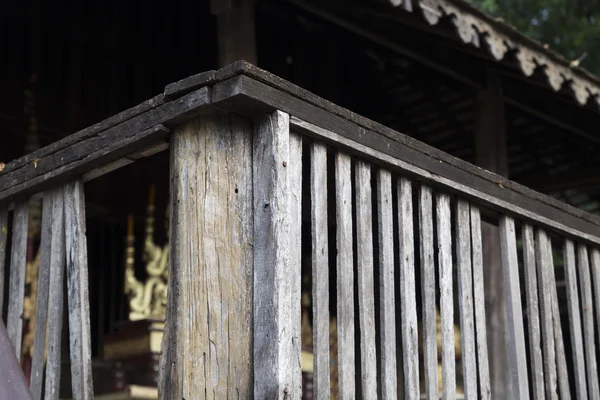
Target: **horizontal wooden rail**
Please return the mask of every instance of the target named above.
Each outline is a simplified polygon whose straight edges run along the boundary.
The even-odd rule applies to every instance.
[[[302,120],[292,117],[290,120],[292,128],[307,135],[327,141],[348,150],[352,153],[380,164],[384,164],[411,176],[416,176],[421,180],[446,189],[470,199],[475,199],[479,203],[488,207],[513,215],[517,215],[575,237],[595,243],[600,243],[600,239],[597,232],[600,228],[592,223],[561,212],[545,203],[518,195],[509,189],[505,190],[499,185],[491,184],[482,180],[478,181],[468,180],[468,176],[456,180],[444,176],[443,172],[434,173],[406,161],[393,155],[393,144],[388,143],[389,139],[379,138],[380,142],[374,146],[386,148],[390,151],[380,151]],[[457,173],[449,168],[448,174]],[[439,161],[441,170],[445,166]],[[470,183],[464,185],[465,180]],[[562,219],[558,219],[559,215]]]
[[[160,100],[154,99],[89,128],[83,130],[7,164],[0,174],[0,204],[14,199],[26,197],[82,175],[88,175],[88,178],[98,176],[110,170],[127,164],[126,158],[131,161],[152,153],[155,147],[164,148],[165,139],[169,132],[168,127],[206,111],[210,103],[210,88],[204,87],[174,101],[165,102],[161,95]]]
[[[169,128],[199,114],[230,112],[251,116],[274,110],[281,110],[291,115],[292,128],[379,164],[387,166],[410,176],[461,195],[492,209],[528,220],[589,242],[600,244],[600,218],[539,193],[461,160],[329,102],[280,78],[244,62],[237,62],[220,70],[202,73],[167,86],[163,94],[134,108],[8,164],[0,176],[0,204],[38,192],[58,182],[64,182],[76,175],[84,175],[90,178],[126,164],[143,155],[138,154],[149,148],[164,148]]]

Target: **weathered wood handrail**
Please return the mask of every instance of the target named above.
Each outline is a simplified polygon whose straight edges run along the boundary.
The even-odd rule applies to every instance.
[[[54,312],[64,301],[58,294],[63,264],[66,260],[74,396],[92,398],[89,316],[84,221],[83,182],[171,146],[171,240],[167,323],[161,363],[161,395],[169,399],[193,398],[203,393],[209,397],[300,398],[300,319],[301,265],[307,258],[312,276],[315,389],[319,398],[328,396],[331,384],[329,350],[330,284],[336,270],[338,336],[343,347],[338,353],[340,393],[353,398],[358,386],[365,398],[402,393],[411,400],[420,397],[417,291],[422,295],[424,344],[423,361],[428,399],[455,396],[454,299],[458,298],[465,397],[489,399],[490,386],[485,323],[481,224],[482,214],[499,227],[506,313],[505,330],[514,397],[527,399],[532,385],[534,397],[570,393],[564,337],[571,339],[576,392],[583,397],[598,390],[593,307],[600,308],[600,218],[574,208],[456,158],[335,105],[247,63],[239,62],[217,71],[200,74],[167,86],[162,95],[7,165],[0,175],[0,225],[5,225],[9,203],[14,203],[9,296],[8,334],[17,350],[20,346],[28,197],[45,190],[42,248],[45,259],[40,277],[50,277],[42,288],[52,307],[46,312],[51,343],[57,345],[61,327]],[[551,241],[563,244],[570,323],[569,336],[562,331]],[[437,387],[436,299],[439,298],[443,384]],[[46,390],[57,391],[57,352],[48,351],[50,368],[46,367]],[[517,227],[522,228],[525,281],[521,284]],[[31,390],[36,399],[41,395],[41,376],[35,375]],[[0,230],[0,273],[3,269],[6,235]],[[40,350],[34,348],[36,374],[43,370]],[[523,318],[522,285],[526,292],[527,330]],[[395,354],[401,336],[402,355]],[[531,356],[526,356],[525,331]],[[0,276],[0,300],[5,285]],[[310,235],[310,243],[303,242],[303,233]],[[457,273],[457,287],[453,285],[454,267]],[[396,375],[402,364],[404,379]],[[421,283],[415,279],[420,265]],[[336,263],[330,262],[335,248]]]
[[[600,217],[596,216],[534,191],[498,175],[482,169],[368,119],[355,114],[248,63],[238,62],[219,70],[199,74],[167,86],[163,94],[35,152],[7,164],[0,174],[0,205],[33,194],[78,175],[89,174],[94,177],[165,148],[169,128],[198,115],[219,112],[234,112],[251,116],[278,109],[290,114],[292,125],[304,133],[346,148],[351,152],[448,190],[472,198],[493,209],[522,217],[593,243],[600,243]]]

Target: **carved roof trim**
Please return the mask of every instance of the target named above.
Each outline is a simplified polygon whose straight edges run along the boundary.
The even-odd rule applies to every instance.
[[[537,69],[541,70],[546,78],[548,85],[557,92],[566,87],[570,88],[576,101],[581,105],[585,105],[590,100],[594,101],[600,110],[600,78],[581,67],[572,66],[570,61],[542,44],[524,35],[502,20],[491,17],[475,7],[462,0],[408,0],[396,1],[389,0],[393,4],[399,6],[407,11],[412,12],[419,7],[429,24],[436,25],[443,17],[448,17],[455,27],[457,34],[465,44],[471,44],[478,48],[485,47],[496,61],[502,61],[509,50],[514,52],[521,71],[525,76],[530,77]]]

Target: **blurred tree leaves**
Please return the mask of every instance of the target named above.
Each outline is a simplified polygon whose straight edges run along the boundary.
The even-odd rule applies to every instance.
[[[579,66],[586,68],[596,75],[600,75],[600,0],[467,0],[472,4],[495,17],[499,17],[526,35],[548,46],[571,61],[580,60]]]

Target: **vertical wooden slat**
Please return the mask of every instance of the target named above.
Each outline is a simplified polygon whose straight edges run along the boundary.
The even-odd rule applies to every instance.
[[[383,399],[397,398],[397,378],[395,300],[394,267],[392,192],[391,174],[385,170],[378,170],[377,175],[378,226],[380,290],[380,312],[381,326],[380,330],[381,344],[381,394]]]
[[[579,311],[579,299],[577,283],[574,243],[570,240],[564,240],[563,253],[565,277],[569,318],[572,349],[575,381],[577,399],[587,399],[587,392],[585,370],[584,354],[581,321]]]
[[[8,336],[15,350],[18,359],[20,360],[21,353],[22,331],[22,318],[24,299],[26,263],[27,240],[28,228],[28,204],[26,201],[17,204],[15,207],[13,217],[12,242],[9,284],[9,292],[7,322],[7,328]]]
[[[42,217],[40,252],[40,262],[38,275],[37,298],[35,309],[35,320],[33,350],[30,383],[30,390],[33,400],[37,400],[41,398],[44,366],[44,355],[46,343],[46,331],[48,311],[49,282],[50,276],[50,264],[53,216],[53,204],[55,200],[54,190],[45,193],[43,198]]]
[[[507,216],[502,216],[500,220],[500,236],[506,308],[507,348],[513,395],[515,399],[529,399],[529,389],[527,371],[527,364],[525,346],[520,287],[519,282],[518,261],[514,220]]]
[[[548,245],[549,241],[546,232],[542,229],[538,228],[536,231],[536,260],[537,270],[540,282],[540,313],[542,333],[542,342],[546,398],[552,400],[558,400],[557,387],[556,356],[555,350],[552,302],[551,280],[550,275],[553,275],[553,268],[552,255]]]
[[[254,313],[254,398],[265,398],[282,399],[289,390],[290,378],[287,349],[287,341],[291,332],[291,309],[286,308],[286,302],[292,299],[286,297],[286,291],[291,288],[289,264],[289,199],[287,175],[289,171],[284,165],[288,162],[289,144],[289,115],[277,111],[262,118],[256,123],[253,147],[254,189]]]
[[[65,185],[65,195],[64,199],[66,254],[67,281],[68,295],[70,351],[71,365],[71,378],[73,394],[77,399],[93,399],[93,387],[91,361],[91,348],[90,315],[89,306],[86,231],[84,189],[82,180],[78,180]]]
[[[455,399],[456,395],[455,347],[454,328],[454,315],[452,259],[452,243],[451,222],[450,197],[445,194],[438,194],[436,202],[437,228],[439,272],[441,333],[442,347],[443,400],[448,400]]]
[[[416,305],[414,258],[414,241],[413,218],[412,191],[411,181],[402,177],[398,182],[399,239],[401,315],[401,321],[403,352],[403,362],[405,378],[405,399],[419,399],[419,365],[418,342],[418,331]]]
[[[554,270],[554,266],[551,270],[549,287],[551,296],[555,346],[558,382],[561,400],[566,400],[570,399],[569,377],[567,367],[566,356],[564,346],[558,301],[556,284]],[[548,252],[552,254],[551,240],[547,241]]]
[[[425,386],[426,395],[428,400],[437,400],[439,395],[438,382],[437,329],[435,264],[434,259],[433,219],[432,200],[432,193],[429,187],[422,185],[419,192],[419,212],[420,246],[421,284],[423,320],[423,344],[424,364]]]
[[[594,303],[596,314],[596,323],[600,325],[600,251],[595,248],[591,250],[591,274],[593,279],[593,283],[595,304]]]
[[[542,400],[545,398],[544,383],[544,371],[541,344],[540,322],[538,296],[538,280],[536,274],[535,245],[533,228],[529,225],[524,225],[522,234],[523,238],[524,272],[527,301],[528,328],[529,336],[529,347],[532,383],[533,398]]]
[[[109,286],[106,284],[107,270],[106,266],[110,266],[109,256],[111,251],[102,251],[98,256],[98,264],[105,268],[97,268],[96,270],[98,282],[97,281],[98,288],[96,293],[97,309],[97,315],[103,316],[97,320],[96,332],[97,338],[96,347],[97,357],[102,358],[104,357],[104,335],[107,330],[106,327],[105,318],[110,311],[106,309],[105,304]],[[97,245],[100,248],[105,248],[110,249],[107,243],[106,237],[107,237],[108,226],[103,225],[99,226],[100,232]]]
[[[8,231],[8,209],[0,209],[0,318],[2,318],[3,311],[4,292],[5,271],[6,255],[6,251]]]
[[[483,268],[482,240],[480,210],[477,206],[471,205],[470,213],[471,231],[472,253],[473,280],[475,311],[475,321],[479,377],[480,399],[487,400],[491,399],[491,390],[489,372],[485,308],[485,298]]]
[[[329,313],[329,282],[328,249],[327,206],[327,155],[325,145],[314,143],[311,147],[311,181],[312,265],[313,315],[314,381],[315,395],[317,399],[328,398],[330,393]]]
[[[302,374],[300,361],[301,357],[301,282],[301,259],[302,253],[301,238],[302,216],[302,137],[295,134],[290,134],[288,172],[289,201],[290,213],[290,271],[291,293],[291,326],[292,331],[291,352],[291,371],[290,384],[292,389],[290,394],[292,400],[300,400],[302,392]]]
[[[48,307],[47,348],[46,376],[45,387],[45,400],[51,400],[58,399],[60,386],[61,362],[61,349],[63,314],[63,296],[65,260],[65,239],[64,216],[64,189],[62,188],[55,191],[52,196],[52,213],[50,270]]]
[[[352,199],[351,166],[351,161],[349,156],[338,152],[335,161],[336,214],[337,229],[336,233],[337,249],[337,309],[339,396],[340,400],[355,399],[355,360],[354,297],[353,244]]]
[[[477,381],[474,325],[473,306],[471,250],[470,217],[469,205],[467,201],[459,199],[456,206],[456,233],[457,237],[456,244],[458,287],[460,314],[461,329],[462,363],[463,369],[464,391],[466,399],[473,399],[477,398]]]
[[[583,319],[583,335],[585,343],[585,358],[587,361],[587,382],[589,386],[589,392],[600,397],[600,391],[598,379],[598,375],[596,357],[595,340],[594,311],[592,287],[590,273],[590,265],[588,255],[587,247],[583,245],[578,245],[578,253],[579,279],[581,291],[581,311]]]
[[[171,400],[213,398],[252,398],[253,382],[275,388],[274,393],[256,398],[278,398],[279,372],[284,367],[287,374],[291,369],[280,364],[277,357],[282,349],[290,349],[292,330],[278,324],[281,318],[279,304],[282,288],[276,274],[289,274],[281,257],[288,251],[289,242],[282,243],[280,233],[288,223],[278,218],[289,213],[286,188],[278,186],[285,171],[283,162],[287,161],[287,134],[283,151],[279,152],[280,131],[289,129],[286,121],[273,114],[260,119],[256,124],[257,140],[252,142],[252,122],[238,115],[229,114],[196,118],[177,127],[171,136],[170,154],[171,162],[171,227],[169,284],[166,317],[166,328],[161,357],[159,390],[162,398]],[[256,350],[253,355],[253,321],[253,306],[262,309],[260,324],[263,330],[254,329]],[[265,369],[253,379],[253,360]],[[257,298],[253,301],[253,280],[260,282]],[[252,178],[255,173],[263,186],[254,188]],[[278,155],[286,158],[272,159],[273,147]],[[253,144],[257,146],[253,163]],[[272,195],[284,191],[285,197]],[[292,323],[289,313],[284,321]],[[270,337],[264,338],[265,331]]]
[[[373,399],[377,397],[377,376],[375,330],[374,281],[374,273],[372,223],[371,171],[369,164],[357,160],[355,174],[356,206],[357,256],[359,313],[360,335],[362,397],[366,399]]]
[[[552,296],[553,322],[554,327],[555,345],[557,368],[558,383],[561,399],[570,399],[570,392],[568,371],[561,324],[556,289],[554,288]]]

